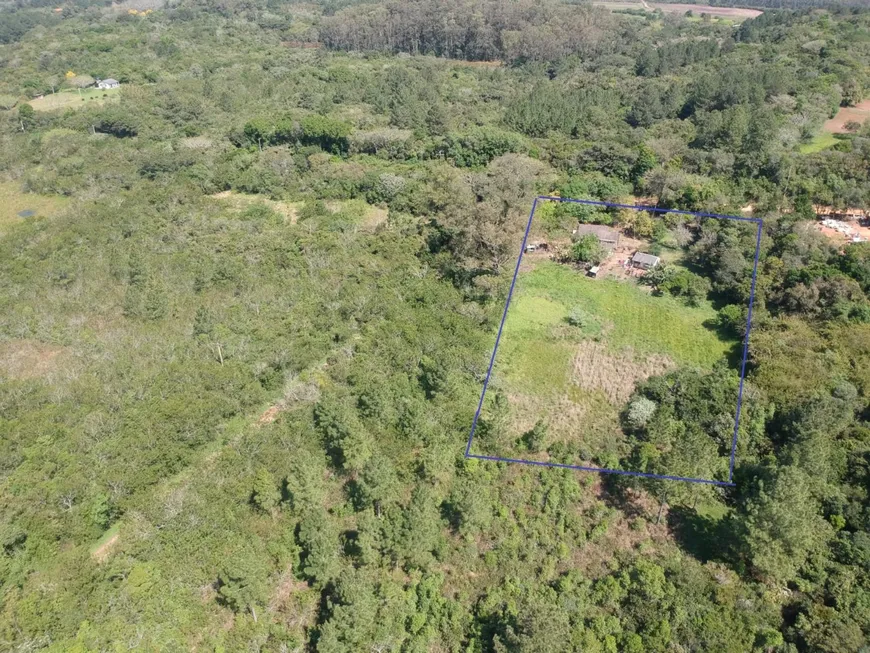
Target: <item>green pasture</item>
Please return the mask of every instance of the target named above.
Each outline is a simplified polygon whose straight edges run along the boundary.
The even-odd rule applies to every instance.
[[[52,216],[68,202],[66,198],[58,196],[50,196],[24,192],[18,182],[0,182],[0,237],[10,227],[33,217]],[[33,212],[31,216],[27,217],[19,216],[23,212]]]
[[[495,367],[497,382],[512,400],[512,435],[517,438],[541,417],[550,424],[550,441],[578,442],[586,450],[595,455],[620,453],[624,438],[619,427],[618,413],[621,407],[610,401],[600,389],[581,388],[576,382],[573,361],[583,340],[596,340],[605,357],[594,367],[601,374],[625,374],[634,360],[641,361],[649,355],[667,356],[674,364],[709,368],[726,354],[735,342],[722,340],[707,324],[716,317],[715,310],[708,304],[693,308],[672,297],[652,295],[649,290],[630,281],[589,278],[570,266],[547,262],[519,276],[503,332]],[[587,317],[584,327],[571,326],[566,320],[575,307]]]
[[[41,98],[28,101],[35,111],[50,111],[71,108],[78,108],[92,104],[102,104],[108,101],[117,101],[120,97],[121,88],[109,89],[100,89],[93,88],[89,89],[77,90],[70,89],[47,95]]]
[[[812,140],[809,143],[803,144],[799,147],[799,151],[804,154],[812,154],[829,148],[836,144],[838,141],[834,134],[827,132],[820,132],[814,136]]]
[[[572,308],[578,307],[596,317],[605,327],[604,340],[614,351],[629,348],[639,354],[664,354],[679,364],[708,368],[725,355],[734,343],[720,339],[715,331],[704,325],[716,318],[716,312],[709,303],[694,308],[673,297],[651,295],[649,291],[630,282],[586,277],[571,267],[554,263],[544,263],[532,271],[519,277],[502,338],[502,345],[508,376],[530,380],[535,385],[558,386],[567,381],[567,366],[576,343],[571,340],[569,331],[561,328]]]

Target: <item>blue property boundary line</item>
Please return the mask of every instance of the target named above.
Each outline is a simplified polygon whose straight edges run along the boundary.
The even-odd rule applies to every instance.
[[[749,342],[763,223],[761,219],[702,212],[694,212],[682,210],[549,196],[541,195],[534,199],[525,230],[517,263],[515,268],[478,405],[471,428],[464,456],[473,459],[595,472],[605,474],[641,477],[731,487],[735,486],[733,479],[740,416],[742,403]],[[730,453],[728,481],[722,481],[586,466],[473,454],[471,452],[475,430],[479,419],[506,319],[537,205],[540,200],[574,203],[613,208],[620,208],[657,213],[672,213],[697,217],[721,219],[753,223],[757,224],[756,245],[743,349],[735,422]]]

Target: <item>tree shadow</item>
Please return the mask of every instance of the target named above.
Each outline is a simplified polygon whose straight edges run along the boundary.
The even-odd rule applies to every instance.
[[[725,355],[730,367],[735,368],[739,368],[742,362],[743,354],[743,343],[739,336],[732,330],[715,319],[707,319],[701,325],[712,332],[714,332],[719,341],[733,343]]]
[[[608,474],[601,474],[600,487],[600,499],[608,507],[617,509],[628,518],[642,517],[648,520],[649,516],[648,510],[638,501],[636,482],[628,476]]]
[[[707,562],[711,560],[720,560],[726,557],[731,541],[732,536],[726,519],[716,519],[700,515],[694,510],[686,506],[674,505],[669,508],[667,520],[669,531],[681,548],[702,562]]]

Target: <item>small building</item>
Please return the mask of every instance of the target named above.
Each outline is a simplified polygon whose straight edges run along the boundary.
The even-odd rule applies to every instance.
[[[633,255],[631,261],[632,267],[647,270],[657,267],[660,261],[659,257],[647,253],[637,252]]]
[[[104,90],[109,89],[114,89],[120,87],[120,82],[112,78],[110,78],[103,80],[97,80],[97,87]]]
[[[601,267],[597,265],[593,265],[595,266],[590,267],[587,272],[587,275],[591,277],[597,277],[598,273]]]
[[[618,247],[620,235],[618,231],[605,225],[587,224],[580,223],[576,229],[572,232],[572,238],[575,242],[582,237],[590,234],[596,236],[601,246],[609,252]]]

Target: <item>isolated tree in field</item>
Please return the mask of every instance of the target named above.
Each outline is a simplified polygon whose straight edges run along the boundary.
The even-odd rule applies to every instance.
[[[18,117],[21,125],[24,130],[28,130],[34,126],[36,122],[36,118],[35,111],[31,105],[25,103],[18,106]]]
[[[705,278],[686,270],[679,270],[670,275],[658,284],[658,289],[674,296],[682,298],[690,305],[695,306],[705,299],[711,288],[710,282]]]
[[[851,78],[843,84],[843,93],[842,106],[857,106],[864,98],[865,93],[860,81],[854,78]]]
[[[406,566],[425,569],[434,562],[434,555],[445,543],[442,531],[442,520],[439,511],[437,499],[430,487],[418,484],[413,490],[410,503],[402,514],[402,525],[396,557],[405,560]]]
[[[204,336],[210,336],[214,329],[214,320],[213,316],[207,307],[201,305],[194,316],[193,329],[193,334],[195,337]]]
[[[638,238],[650,238],[653,234],[656,222],[648,211],[629,209],[621,209],[617,212],[616,221],[625,231]]]
[[[376,454],[364,466],[358,480],[358,491],[363,505],[374,507],[376,514],[380,516],[384,504],[388,504],[398,500],[401,486],[392,461],[382,454]]]
[[[351,125],[340,121],[317,115],[312,115],[303,118],[300,124],[301,128],[301,141],[306,144],[319,145],[323,150],[336,154],[347,153],[349,146],[348,138],[352,131]]]
[[[15,96],[6,94],[0,94],[0,109],[6,110],[10,110],[15,107],[19,99]]]
[[[533,428],[526,432],[523,436],[523,440],[530,452],[537,453],[541,451],[545,448],[547,436],[547,425],[543,420],[539,419],[535,424]]]
[[[154,280],[148,283],[145,290],[144,297],[144,316],[148,319],[156,321],[165,317],[168,311],[169,305],[168,295],[162,282]]]

